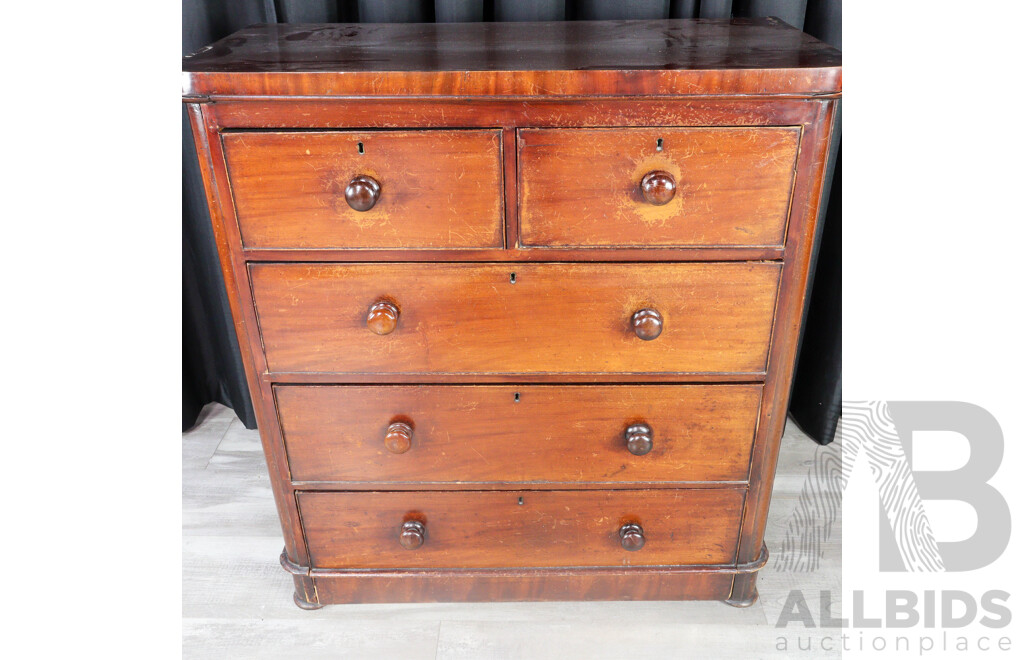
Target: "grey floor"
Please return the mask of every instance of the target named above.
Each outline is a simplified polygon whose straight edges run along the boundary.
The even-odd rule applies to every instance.
[[[749,609],[736,609],[718,602],[595,602],[356,605],[333,605],[314,612],[301,611],[292,602],[292,580],[277,564],[282,540],[257,431],[246,430],[230,410],[214,403],[205,409],[198,425],[183,436],[183,653],[185,658],[400,658],[404,660],[463,658],[675,658],[786,658],[815,638],[815,651],[800,653],[802,657],[840,657],[822,652],[817,642],[823,634],[804,630],[799,623],[778,629],[775,625],[791,591],[799,588],[816,620],[821,590],[830,591],[838,602],[841,583],[841,519],[825,534],[818,523],[810,535],[792,534],[794,517],[816,460],[837,448],[821,449],[790,423],[785,433],[766,538],[772,558],[759,579],[761,600]],[[778,565],[786,532],[799,541],[791,544],[800,570]],[[819,507],[828,497],[804,495],[802,507]]]

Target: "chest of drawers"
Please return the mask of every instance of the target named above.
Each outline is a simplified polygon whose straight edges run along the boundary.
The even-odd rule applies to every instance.
[[[519,24],[271,25],[249,27],[184,59],[184,87],[224,275],[284,534],[283,567],[294,575],[298,605],[312,609],[327,603],[454,600],[719,599],[740,606],[755,602],[757,572],[767,559],[763,538],[805,296],[823,174],[842,77],[838,52],[773,19],[722,21],[638,21]]]

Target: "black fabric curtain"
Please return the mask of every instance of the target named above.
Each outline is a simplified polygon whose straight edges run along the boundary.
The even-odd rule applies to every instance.
[[[252,23],[529,21],[683,18],[716,18],[774,16],[834,46],[841,49],[841,0],[183,0],[183,56]],[[232,408],[248,429],[256,426],[215,247],[189,123],[183,109],[183,429],[191,428],[205,404],[216,401]],[[819,443],[832,442],[840,409],[841,376],[840,295],[841,251],[840,178],[836,176],[839,140],[835,139],[826,180],[821,246],[814,266],[815,285],[808,303],[807,320],[797,369],[790,412],[795,421]]]

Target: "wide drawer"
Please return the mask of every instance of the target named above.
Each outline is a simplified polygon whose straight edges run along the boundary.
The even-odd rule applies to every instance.
[[[447,249],[503,247],[503,215],[500,130],[421,130],[413,131],[252,132],[227,133],[222,137],[238,223],[245,248],[428,248]],[[356,177],[369,177],[378,187],[375,194],[370,183]],[[373,203],[366,211],[350,206],[350,196],[358,208]]]
[[[545,374],[764,373],[781,266],[777,263],[581,264],[296,264],[251,264],[251,282],[268,365],[271,372],[324,372],[377,374]],[[660,317],[661,335],[649,340],[657,323]]]
[[[450,568],[723,564],[733,563],[745,491],[741,489],[707,489],[677,490],[400,492],[299,492],[297,498],[313,568]],[[624,543],[637,547],[641,537],[644,544],[638,550],[625,550]],[[622,529],[635,524],[639,529]]]
[[[578,247],[783,246],[801,130],[796,127],[732,127],[710,128],[523,129],[518,133],[520,241],[523,246]]]
[[[293,481],[449,484],[458,483],[612,483],[714,481],[746,481],[761,392],[760,385],[478,385],[307,386],[279,385],[274,389]]]

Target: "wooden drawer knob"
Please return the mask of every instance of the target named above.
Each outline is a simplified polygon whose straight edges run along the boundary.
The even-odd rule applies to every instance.
[[[366,175],[360,175],[353,178],[345,189],[345,194],[346,200],[351,208],[357,211],[362,212],[370,210],[377,202],[380,196],[381,187],[378,181],[371,177]]]
[[[406,521],[402,526],[399,541],[404,548],[411,550],[420,547],[424,542],[426,530],[424,524],[418,521]]]
[[[642,527],[638,524],[630,523],[622,526],[619,531],[620,540],[623,548],[628,551],[636,551],[641,549],[645,543],[644,533]]]
[[[663,171],[652,171],[644,176],[641,182],[641,190],[644,197],[648,203],[658,206],[666,204],[674,198],[676,190],[676,183],[673,177],[670,173]]]
[[[402,422],[395,422],[388,426],[384,441],[385,447],[392,453],[399,454],[407,452],[411,447],[411,443],[413,435],[413,430],[410,425]]]
[[[385,335],[390,333],[395,330],[399,316],[399,311],[395,305],[386,301],[379,301],[370,307],[366,322],[369,329],[376,334],[381,335]]]
[[[633,328],[636,336],[643,340],[648,341],[655,339],[662,333],[663,327],[663,319],[661,315],[657,310],[651,309],[641,309],[633,314],[632,319]]]
[[[649,425],[641,423],[629,426],[625,432],[626,444],[628,451],[634,455],[641,456],[650,452],[653,446],[653,432]]]

